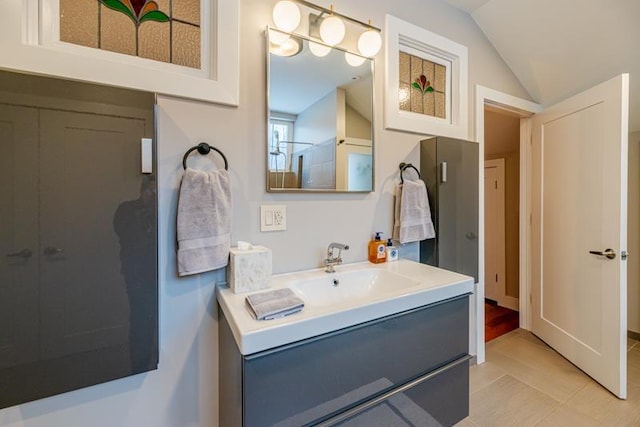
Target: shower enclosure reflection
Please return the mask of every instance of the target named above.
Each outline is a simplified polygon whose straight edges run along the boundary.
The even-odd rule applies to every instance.
[[[301,36],[269,29],[269,57],[268,61],[269,109],[267,148],[267,190],[271,192],[292,191],[315,191],[368,192],[373,190],[373,78],[373,60],[362,58],[360,65],[349,65],[345,59],[346,52],[338,48],[331,48]],[[285,54],[281,48],[283,36],[299,47]],[[326,56],[318,56],[317,45],[325,48]]]

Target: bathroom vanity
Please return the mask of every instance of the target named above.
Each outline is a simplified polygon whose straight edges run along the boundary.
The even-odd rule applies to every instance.
[[[468,371],[469,313],[468,296],[473,286],[473,278],[402,259],[398,262],[379,265],[360,263],[341,266],[336,273],[327,274],[322,269],[272,276],[271,288],[289,287],[306,302],[303,311],[285,318],[268,321],[255,321],[244,306],[245,294],[235,294],[228,288],[218,288],[220,357],[220,426],[289,426],[322,425],[359,426],[386,425],[445,426],[454,424],[468,415]]]

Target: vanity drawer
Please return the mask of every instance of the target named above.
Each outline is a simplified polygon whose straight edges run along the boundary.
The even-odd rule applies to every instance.
[[[343,427],[386,426],[409,426],[432,427],[452,426],[468,416],[469,398],[469,357],[464,357],[443,368],[421,377],[402,387],[341,415],[322,423],[318,427],[338,426]]]
[[[243,382],[244,426],[300,426],[326,419],[464,356],[468,354],[468,298],[467,295],[398,314],[272,350],[244,357],[242,370]]]

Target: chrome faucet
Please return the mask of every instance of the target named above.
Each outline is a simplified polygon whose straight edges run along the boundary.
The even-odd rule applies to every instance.
[[[330,273],[336,272],[334,266],[342,263],[341,252],[343,250],[349,250],[349,245],[333,242],[329,244],[327,252],[327,257],[324,261],[324,266],[326,267],[325,272]],[[334,256],[335,253],[334,250],[337,249],[337,256]]]

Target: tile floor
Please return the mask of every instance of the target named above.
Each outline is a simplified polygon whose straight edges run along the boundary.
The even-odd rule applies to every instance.
[[[479,427],[538,426],[543,427],[640,426],[640,342],[629,339],[628,344],[628,399],[624,401],[619,400],[529,332],[518,328],[486,344],[486,363],[470,367],[470,415],[455,427]]]

